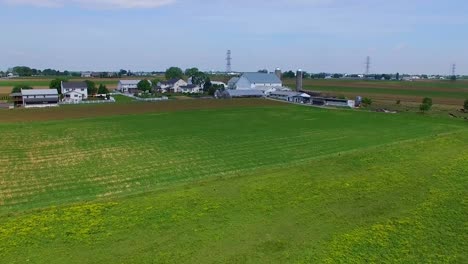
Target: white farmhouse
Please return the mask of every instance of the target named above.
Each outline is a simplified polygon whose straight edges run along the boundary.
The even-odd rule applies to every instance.
[[[262,90],[264,91],[282,87],[282,82],[278,76],[273,73],[243,73],[240,77],[236,77],[231,79],[228,84],[230,89],[244,90],[255,89]]]
[[[123,93],[128,93],[133,94],[138,92],[138,82],[139,84],[140,80],[120,80],[117,87],[117,90]]]
[[[189,94],[199,93],[201,92],[201,88],[197,85],[191,84],[188,85],[179,87],[180,91],[180,92],[185,93],[191,93]]]
[[[187,86],[188,84],[188,83],[181,79],[172,79],[168,81],[164,81],[160,82],[157,84],[160,90],[163,92],[179,93],[182,92],[180,88],[182,86]]]
[[[61,90],[62,94],[64,97],[64,101],[69,102],[73,102],[75,103],[88,99],[87,85],[86,82],[62,82],[61,85]]]

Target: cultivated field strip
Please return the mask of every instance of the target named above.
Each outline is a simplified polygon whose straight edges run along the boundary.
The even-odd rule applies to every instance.
[[[271,167],[296,163],[329,154],[436,134],[460,128],[456,123],[436,122],[415,117],[405,118],[373,113],[332,112],[294,106],[281,108],[250,108],[177,112],[160,115],[146,115],[102,118],[98,119],[58,121],[42,123],[6,124],[0,125],[2,140],[0,151],[0,199],[1,211],[32,208],[83,200],[148,191],[178,183],[188,182],[211,177],[235,175],[262,167]]]

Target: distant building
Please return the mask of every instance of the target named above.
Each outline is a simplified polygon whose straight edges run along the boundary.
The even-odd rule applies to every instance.
[[[86,82],[62,82],[61,85],[61,91],[63,96],[63,100],[67,102],[80,102],[80,101],[88,99],[87,85]]]
[[[179,93],[181,92],[180,87],[182,86],[186,86],[189,84],[188,83],[181,79],[179,79],[175,78],[177,79],[173,79],[166,81],[162,81],[157,84],[159,90],[160,89],[162,93],[168,92],[175,93]]]
[[[199,93],[201,92],[201,88],[197,85],[192,84],[188,84],[188,85],[179,87],[180,91],[180,92],[185,93],[191,93],[189,94]]]
[[[59,101],[59,97],[57,89],[34,89],[28,90],[22,89],[20,93],[14,93],[10,95],[15,106],[21,105],[26,108],[49,107],[53,107],[58,106]]]
[[[289,102],[300,103],[309,103],[311,98],[311,96],[305,93],[296,92],[288,91],[275,91],[271,93],[270,93],[269,97],[272,98]]]
[[[120,80],[117,87],[117,91],[124,93],[128,93],[133,94],[138,92],[138,83],[142,80]]]
[[[278,76],[273,73],[267,73],[253,72],[251,73],[244,73],[239,77],[232,78],[229,82],[228,87],[230,89],[242,90],[255,89],[266,91],[271,89],[280,88],[282,87],[282,82]]]
[[[260,90],[251,89],[249,90],[236,90],[228,89],[224,91],[217,91],[215,95],[216,98],[258,98],[265,97],[265,94]]]
[[[81,75],[82,78],[88,78],[92,77],[92,72],[82,72]]]

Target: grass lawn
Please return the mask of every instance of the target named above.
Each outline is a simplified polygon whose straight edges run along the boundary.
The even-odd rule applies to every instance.
[[[116,95],[111,96],[117,101],[115,102],[121,103],[132,102],[136,101],[134,99],[123,95],[118,94]]]
[[[136,115],[19,123],[0,123],[1,144],[0,159],[0,255],[5,263],[183,263],[360,263],[364,262],[441,263],[459,263],[466,259],[466,205],[468,169],[468,125],[464,121],[408,114],[390,115],[377,113],[318,109],[293,105],[287,106],[254,106],[147,113]]]

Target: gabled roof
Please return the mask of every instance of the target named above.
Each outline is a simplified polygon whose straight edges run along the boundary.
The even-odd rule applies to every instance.
[[[120,80],[120,82],[119,80],[120,84],[125,85],[136,85],[142,80]]]
[[[62,82],[62,87],[65,89],[87,89],[87,85],[86,82]]]
[[[263,73],[254,72],[250,73],[243,73],[242,76],[243,77],[247,78],[251,83],[282,83],[278,76],[272,73]]]
[[[264,96],[264,93],[260,90],[252,89],[248,89],[250,90],[226,90],[226,92],[230,95],[228,96],[235,97],[252,96],[256,96],[260,97]]]
[[[22,95],[25,96],[43,95],[58,95],[58,93],[57,89],[32,89],[28,90],[22,89],[21,92]]]
[[[183,79],[177,78],[173,78],[175,79],[171,79],[167,81],[162,81],[161,84],[169,85],[173,85],[179,81]]]

